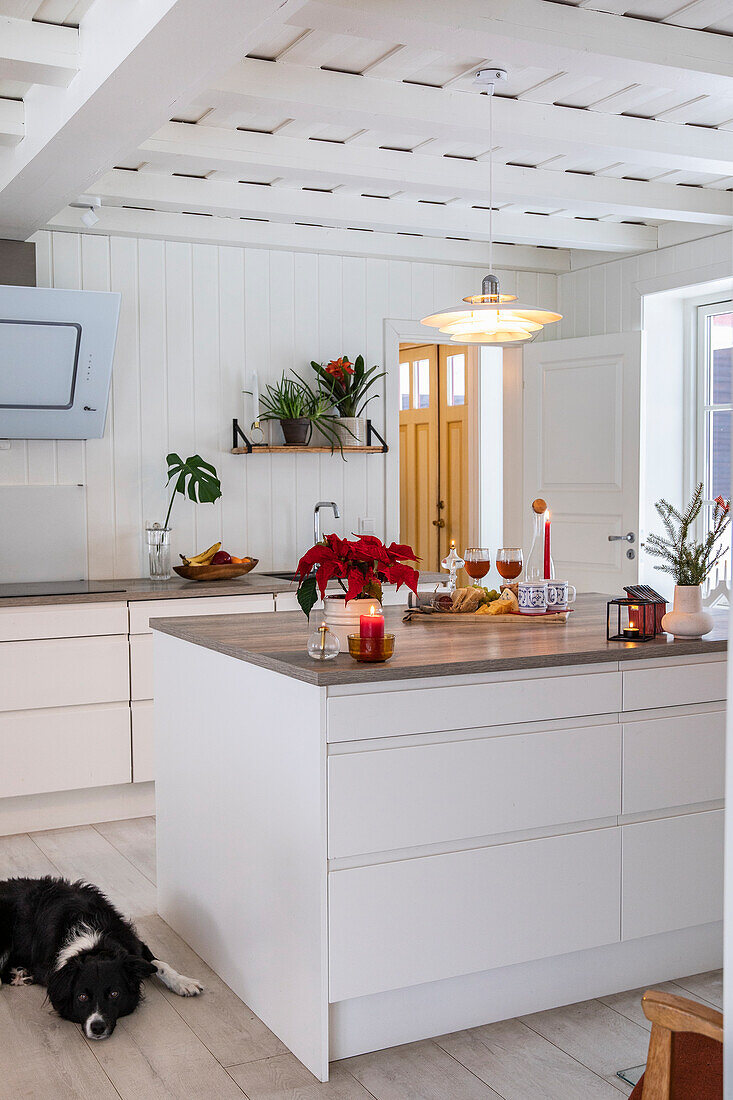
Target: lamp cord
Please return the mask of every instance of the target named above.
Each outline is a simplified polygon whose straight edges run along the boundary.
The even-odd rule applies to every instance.
[[[489,114],[489,137],[490,141],[489,160],[489,271],[493,273],[493,97],[494,90],[492,86],[489,96],[490,101]]]

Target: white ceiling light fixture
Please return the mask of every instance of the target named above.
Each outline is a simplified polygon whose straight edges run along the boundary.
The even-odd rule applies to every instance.
[[[101,198],[97,196],[85,195],[81,195],[76,202],[69,203],[69,207],[83,210],[80,221],[88,228],[91,228],[99,222],[99,216],[96,211],[102,207]]]
[[[559,313],[518,303],[516,295],[501,293],[498,278],[492,271],[493,262],[493,95],[497,84],[507,80],[507,70],[494,68],[480,70],[474,79],[489,95],[489,273],[484,277],[480,294],[468,296],[461,301],[469,305],[458,304],[422,319],[421,323],[451,335],[451,341],[463,344],[470,343],[504,346],[520,345],[533,339],[545,325],[562,319]]]

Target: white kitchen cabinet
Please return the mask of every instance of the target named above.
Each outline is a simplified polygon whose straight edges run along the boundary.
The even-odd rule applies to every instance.
[[[138,601],[130,604],[130,635],[150,633],[149,619],[198,616],[225,614],[266,613],[274,610],[274,598],[273,594],[247,595],[229,595],[202,597],[194,597],[193,592],[190,598]]]
[[[126,602],[99,603],[84,604],[44,605],[10,608],[0,607],[0,642],[128,634],[128,610]]]
[[[698,804],[723,799],[725,780],[725,711],[721,709],[707,712],[691,712],[683,715],[625,722],[623,729],[623,814],[637,814],[664,808]]]
[[[688,664],[682,659],[668,664],[660,663],[661,667],[623,670],[623,710],[628,711],[724,700],[726,696],[726,660],[697,661],[691,660]]]
[[[133,763],[132,780],[135,784],[153,780],[155,776],[154,753],[154,704],[152,699],[131,702],[132,737],[132,759]]]
[[[67,638],[1,643],[0,648],[0,711],[84,705],[116,701],[129,702],[129,660],[127,635]]]

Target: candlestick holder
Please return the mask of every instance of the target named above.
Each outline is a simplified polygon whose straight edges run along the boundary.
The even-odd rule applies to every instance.
[[[457,554],[455,547],[455,542],[451,541],[449,554],[441,561],[441,567],[449,571],[448,586],[448,591],[451,595],[456,591],[457,583],[457,572],[464,567],[465,563],[464,559]]]
[[[309,636],[307,644],[308,655],[315,660],[325,661],[337,657],[340,651],[340,643],[336,634],[329,629],[326,623],[322,622],[318,629]]]
[[[387,661],[394,655],[395,634],[386,634],[381,638],[366,638],[356,634],[350,634],[348,638],[349,655],[357,661],[367,663],[371,662],[380,663]]]
[[[607,602],[607,641],[634,642],[644,642],[654,639],[657,633],[655,609],[655,601],[648,599],[615,598]],[[616,609],[615,633],[610,632],[615,628],[612,623],[613,615],[612,608]]]

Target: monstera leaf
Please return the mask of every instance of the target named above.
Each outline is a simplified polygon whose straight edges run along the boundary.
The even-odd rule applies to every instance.
[[[165,523],[166,528],[176,493],[187,495],[192,501],[202,503],[213,503],[222,496],[221,487],[215,467],[206,461],[199,455],[190,456],[184,461],[178,454],[172,453],[166,456],[168,467],[168,484],[176,478]]]

